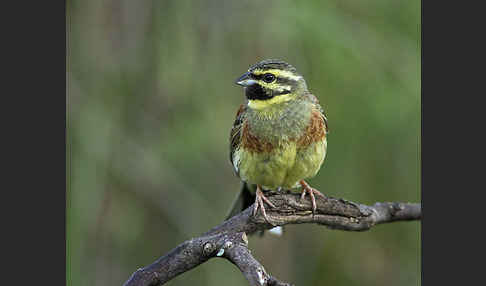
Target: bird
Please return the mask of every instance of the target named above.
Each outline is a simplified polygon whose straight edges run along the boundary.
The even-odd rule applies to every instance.
[[[291,65],[284,61],[276,59],[265,59],[251,66],[235,83],[243,87],[246,99],[244,103],[240,105],[230,132],[230,162],[235,173],[243,182],[240,192],[228,214],[227,219],[242,211],[253,204],[253,216],[257,215],[259,208],[265,220],[269,222],[264,203],[272,208],[276,208],[274,204],[264,196],[264,191],[272,190],[279,191],[283,189],[294,190],[301,188],[301,201],[308,194],[312,204],[312,212],[316,211],[315,196],[328,197],[309,185],[305,180],[312,178],[318,173],[326,157],[327,145],[328,124],[326,115],[316,96],[309,91],[304,77]]]

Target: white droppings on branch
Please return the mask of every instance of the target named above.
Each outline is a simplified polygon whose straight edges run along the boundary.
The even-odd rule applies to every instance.
[[[242,237],[243,242],[247,245],[248,245],[248,238],[245,232],[243,232]]]
[[[269,230],[269,233],[271,233],[277,236],[282,236],[283,232],[283,231],[281,226],[277,226]]]

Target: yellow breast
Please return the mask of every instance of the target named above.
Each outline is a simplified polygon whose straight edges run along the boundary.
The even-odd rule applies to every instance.
[[[295,142],[289,142],[275,148],[274,148],[269,152],[252,152],[243,148],[236,151],[239,162],[239,173],[242,180],[255,184],[258,184],[270,189],[274,189],[283,185],[287,176],[287,172],[294,166],[297,150]]]
[[[271,124],[267,121],[261,121],[257,118],[252,121],[246,121],[243,125],[241,131],[241,142],[233,154],[233,164],[242,180],[254,184],[260,185],[267,189],[275,189],[279,187],[288,189],[298,186],[298,182],[316,175],[325,158],[327,148],[326,131],[323,117],[319,110],[311,106],[303,116],[296,116],[292,117],[293,122],[299,121],[302,127],[296,128],[283,123]]]
[[[288,189],[295,188],[300,180],[306,179],[315,176],[319,170],[325,158],[327,146],[325,138],[323,141],[313,143],[304,148],[298,148],[297,142],[288,142],[272,149],[270,152],[252,152],[242,148],[237,150],[234,157],[239,168],[239,174],[242,180],[250,183],[262,185],[267,189],[274,189],[281,187]]]

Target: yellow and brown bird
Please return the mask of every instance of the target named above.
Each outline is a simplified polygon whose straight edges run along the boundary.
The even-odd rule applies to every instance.
[[[310,93],[302,75],[298,74],[294,67],[283,61],[270,59],[261,61],[250,67],[248,71],[236,80],[236,84],[244,87],[246,98],[246,102],[239,107],[230,135],[230,160],[236,173],[243,182],[243,187],[230,213],[230,217],[255,203],[253,212],[255,216],[259,207],[264,217],[268,221],[265,209],[264,202],[273,208],[275,207],[264,195],[262,190],[273,190],[302,188],[302,200],[308,193],[311,199],[314,212],[316,210],[315,195],[326,197],[304,181],[316,175],[325,159],[327,147],[327,119],[316,97]]]

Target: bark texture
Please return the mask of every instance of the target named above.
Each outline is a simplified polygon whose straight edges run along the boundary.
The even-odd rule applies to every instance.
[[[421,220],[421,205],[417,203],[402,203],[392,202],[376,203],[371,206],[356,203],[341,199],[316,197],[317,209],[315,213],[311,212],[312,207],[309,199],[300,200],[300,194],[288,192],[267,192],[266,196],[277,208],[266,208],[269,221],[265,221],[259,212],[257,216],[252,216],[253,205],[200,236],[184,242],[148,266],[139,269],[125,282],[124,286],[143,286],[162,285],[174,277],[199,265],[211,258],[220,257],[228,260],[237,266],[248,281],[250,285],[267,286],[274,286],[292,285],[280,281],[268,274],[262,265],[252,256],[248,247],[247,235],[251,234],[257,231],[270,229],[277,225],[312,223],[323,225],[329,228],[350,231],[365,231],[378,224],[398,221]]]

